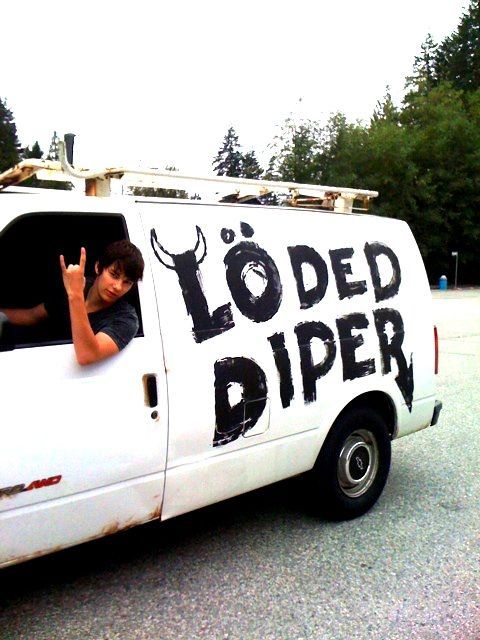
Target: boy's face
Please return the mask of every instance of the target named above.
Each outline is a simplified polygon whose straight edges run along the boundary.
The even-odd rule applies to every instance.
[[[128,292],[135,283],[126,276],[122,268],[118,263],[114,263],[105,268],[101,273],[96,262],[95,269],[97,274],[96,285],[97,290],[100,297],[105,303],[109,305],[114,303]]]

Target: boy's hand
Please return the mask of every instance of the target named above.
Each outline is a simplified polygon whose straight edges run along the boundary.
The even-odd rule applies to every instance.
[[[86,251],[83,246],[81,249],[79,264],[69,264],[67,269],[65,263],[64,256],[60,254],[60,264],[64,286],[68,297],[75,297],[81,295],[83,298],[83,293],[85,285],[85,276],[84,276],[86,260]]]

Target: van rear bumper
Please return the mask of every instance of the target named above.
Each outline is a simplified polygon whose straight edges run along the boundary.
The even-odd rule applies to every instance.
[[[443,404],[441,401],[437,400],[435,402],[435,406],[430,426],[433,426],[437,424],[439,417]]]

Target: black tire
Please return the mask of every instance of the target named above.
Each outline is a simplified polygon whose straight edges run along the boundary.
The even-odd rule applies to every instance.
[[[339,417],[332,427],[323,445],[312,473],[315,495],[319,497],[318,510],[322,516],[332,520],[346,520],[355,518],[363,514],[373,506],[383,491],[389,473],[391,456],[391,444],[385,420],[378,412],[372,409],[359,407],[347,411]]]

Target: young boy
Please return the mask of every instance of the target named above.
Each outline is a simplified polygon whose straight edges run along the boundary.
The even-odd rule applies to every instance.
[[[110,244],[95,264],[96,277],[92,283],[85,281],[86,250],[81,248],[79,264],[65,264],[64,256],[60,255],[60,265],[66,297],[65,303],[57,301],[42,303],[30,309],[1,309],[12,324],[26,326],[34,325],[49,319],[57,323],[68,315],[77,362],[81,365],[91,364],[109,357],[117,353],[127,345],[137,332],[139,324],[135,309],[123,298],[143,275],[144,263],[141,253],[138,248],[127,240],[122,240]]]

